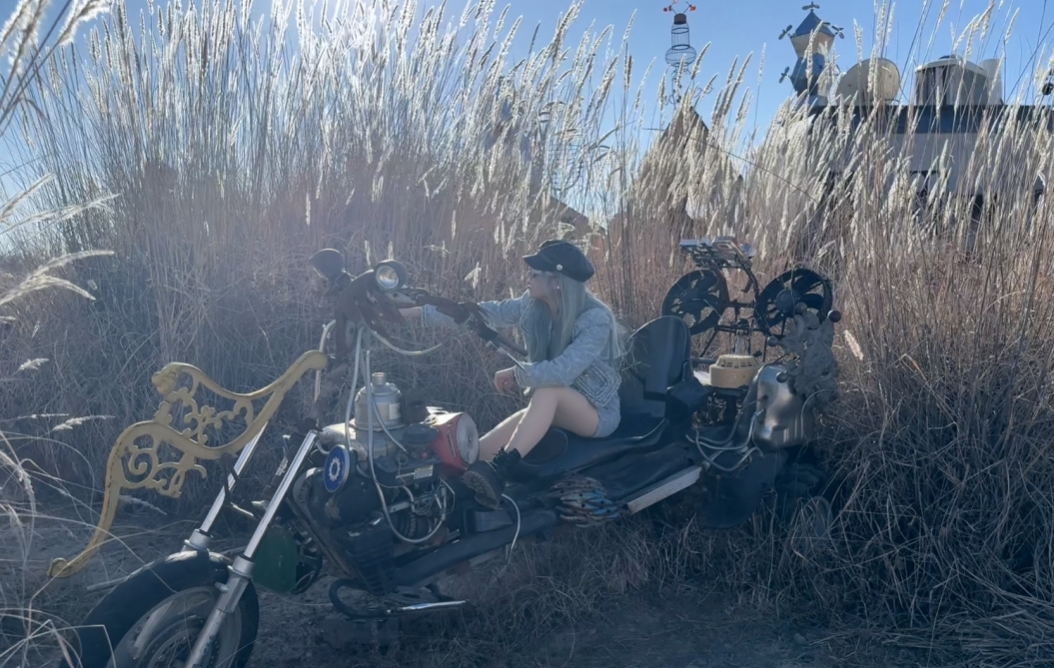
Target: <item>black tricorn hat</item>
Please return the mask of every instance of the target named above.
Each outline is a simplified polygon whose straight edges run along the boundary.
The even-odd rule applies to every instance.
[[[595,271],[593,266],[581,250],[569,242],[561,240],[548,240],[542,244],[536,253],[522,258],[530,267],[537,270],[563,274],[576,281],[585,282],[593,276]]]

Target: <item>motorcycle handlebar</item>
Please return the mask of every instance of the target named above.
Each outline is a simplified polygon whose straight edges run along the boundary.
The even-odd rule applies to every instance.
[[[323,249],[314,254],[310,261],[315,270],[330,283],[326,294],[333,298],[335,320],[339,323],[349,320],[365,322],[368,327],[383,335],[382,321],[404,322],[399,307],[431,305],[452,318],[460,325],[469,322],[476,333],[489,344],[523,356],[528,352],[487,325],[483,313],[477,303],[459,302],[432,295],[423,290],[404,286],[407,271],[399,262],[385,260],[354,278],[344,269],[343,255],[335,249]],[[338,353],[345,352],[345,345],[338,345]]]
[[[438,311],[451,318],[459,325],[468,323],[478,336],[489,344],[523,356],[528,352],[486,324],[484,313],[477,303],[469,302],[458,302],[442,297],[432,295],[422,290],[417,290],[415,296],[415,306],[434,305]]]
[[[528,352],[495,330],[491,328],[482,322],[476,323],[477,334],[483,339],[489,343],[503,347],[522,356],[527,356]]]

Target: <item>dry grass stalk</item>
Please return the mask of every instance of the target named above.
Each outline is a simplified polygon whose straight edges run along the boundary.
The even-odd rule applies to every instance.
[[[1052,205],[1032,192],[1037,174],[1051,181],[1052,137],[1044,128],[1013,122],[982,132],[961,180],[1001,191],[977,217],[963,198],[917,199],[917,186],[886,129],[870,120],[852,130],[845,114],[835,114],[829,132],[806,133],[798,113],[788,108],[760,145],[741,152],[747,106],[735,103],[746,65],[732,68],[719,91],[692,75],[673,132],[646,154],[636,127],[643,127],[642,91],[631,88],[632,61],[599,54],[605,32],[568,44],[575,3],[547,45],[536,39],[530,55],[512,64],[507,55],[519,23],[493,16],[491,4],[470,5],[453,31],[440,11],[381,1],[368,17],[341,3],[326,20],[300,17],[295,43],[278,22],[251,23],[234,2],[208,3],[205,12],[156,7],[140,32],[123,7],[87,37],[87,56],[63,48],[25,89],[36,110],[25,117],[27,148],[55,178],[37,186],[27,201],[55,211],[108,198],[108,207],[80,210],[29,240],[24,226],[16,238],[21,256],[114,249],[115,259],[85,258],[75,284],[97,285],[95,302],[24,295],[36,316],[7,335],[3,364],[47,357],[32,387],[0,401],[0,416],[48,412],[115,417],[82,428],[84,467],[50,445],[39,461],[88,481],[120,427],[149,414],[156,402],[146,378],[173,358],[197,364],[230,388],[260,387],[315,341],[324,315],[304,257],[327,244],[348,252],[353,270],[391,253],[408,262],[418,283],[464,299],[511,295],[523,288],[518,255],[561,229],[550,196],[553,185],[602,228],[583,231],[598,266],[597,285],[631,327],[655,316],[664,290],[686,268],[675,247],[679,237],[725,233],[751,238],[765,278],[801,261],[835,277],[847,344],[838,348],[843,376],[842,410],[830,424],[822,455],[838,481],[833,537],[809,554],[788,550],[784,531],[761,516],[741,531],[719,538],[695,530],[619,563],[621,571],[665,569],[661,582],[698,574],[704,558],[760,601],[810,601],[828,617],[896,631],[894,642],[935,644],[944,655],[1041,665],[1041,648],[1028,639],[1050,636],[1054,468],[1049,434],[1054,423],[1054,308],[1051,304]],[[442,397],[492,420],[509,407],[490,394],[482,348],[464,340],[426,367],[385,362],[406,386],[446,390]],[[716,109],[704,133],[687,111],[703,97],[717,94]],[[592,579],[570,583],[575,610],[590,610]],[[831,161],[838,157],[855,176],[825,192]],[[979,36],[992,32],[987,14],[969,28]]]

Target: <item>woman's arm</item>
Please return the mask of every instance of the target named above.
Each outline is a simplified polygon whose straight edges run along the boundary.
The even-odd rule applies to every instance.
[[[515,368],[514,372],[517,383],[524,388],[553,387],[569,387],[604,351],[610,340],[613,325],[603,309],[591,309],[582,315],[582,329],[562,353],[552,360],[524,364]]]
[[[525,291],[520,297],[502,300],[481,301],[477,304],[483,312],[489,324],[494,327],[501,328],[516,326],[529,302],[529,293]],[[432,305],[400,309],[404,316],[410,318],[419,318],[426,324],[445,327],[456,327],[457,323],[450,317],[440,312]]]

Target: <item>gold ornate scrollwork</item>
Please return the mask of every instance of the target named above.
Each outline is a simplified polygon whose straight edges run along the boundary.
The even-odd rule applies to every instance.
[[[277,380],[265,387],[246,394],[235,393],[223,388],[196,367],[182,363],[169,363],[152,377],[152,383],[164,398],[152,420],[132,424],[120,435],[109,457],[101,516],[88,546],[71,561],[59,557],[50,563],[47,575],[57,578],[68,577],[80,571],[95,554],[108,536],[123,490],[151,489],[164,496],[179,498],[188,473],[195,472],[204,477],[207,473],[198,460],[215,460],[229,454],[236,455],[259,434],[278,409],[290,389],[309,371],[325,369],[328,357],[318,350],[302,354]],[[246,426],[238,435],[221,446],[209,446],[210,432],[219,433],[231,423],[243,421]],[[200,405],[195,396],[201,388],[234,403],[230,410],[218,411],[210,405]],[[161,448],[166,445],[178,452],[176,461],[164,461]],[[173,426],[177,406],[181,415],[181,430]],[[257,414],[252,403],[265,398],[266,402]],[[188,387],[178,383],[184,375],[191,379]]]

